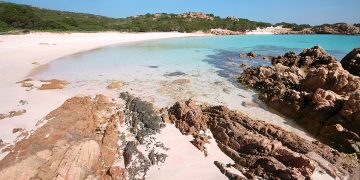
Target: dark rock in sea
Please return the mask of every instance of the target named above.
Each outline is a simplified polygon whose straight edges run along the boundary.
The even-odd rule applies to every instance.
[[[360,76],[360,48],[355,48],[341,60],[341,65],[342,63],[343,68],[350,72],[352,74],[358,76]]]
[[[246,54],[247,57],[251,59],[253,59],[257,57],[258,55],[257,54],[253,52],[250,52]]]
[[[259,91],[259,99],[263,101],[269,106],[290,118],[294,118],[297,122],[312,134],[317,137],[323,142],[340,151],[348,153],[356,153],[360,147],[360,141],[359,137],[360,133],[359,113],[360,101],[358,101],[360,88],[360,78],[351,74],[342,68],[341,64],[337,62],[335,58],[327,53],[318,46],[305,50],[299,54],[292,52],[286,53],[284,56],[274,57],[272,61],[273,66],[269,67],[253,67],[245,70],[238,80],[244,85],[249,86]]]
[[[185,102],[178,102],[168,110],[171,121],[175,123],[176,127],[184,134],[190,134],[194,136],[195,141],[202,131],[210,130],[217,143],[219,148],[236,163],[225,165],[220,162],[216,161],[215,164],[223,174],[230,178],[239,179],[244,179],[228,171],[227,168],[232,167],[240,171],[247,178],[252,179],[256,177],[260,177],[266,179],[310,179],[313,174],[320,168],[324,169],[326,173],[335,178],[342,179],[348,177],[351,179],[359,179],[359,161],[356,157],[338,152],[325,145],[318,142],[312,142],[304,139],[291,132],[286,131],[274,125],[261,121],[254,120],[242,114],[231,111],[225,107],[221,106],[199,106],[190,100]],[[199,150],[207,150],[203,146],[205,143],[200,142],[193,143]]]
[[[176,72],[168,73],[164,74],[164,76],[182,76],[187,74],[180,71],[174,71]]]
[[[159,66],[147,66],[150,68],[159,68]]]
[[[242,62],[244,63],[240,64],[240,67],[244,69],[248,68],[249,67],[250,67],[248,63],[246,62]]]

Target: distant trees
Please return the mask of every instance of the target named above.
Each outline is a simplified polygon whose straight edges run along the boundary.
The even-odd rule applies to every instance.
[[[275,24],[275,26],[282,26],[284,28],[289,28],[293,30],[294,31],[301,31],[305,29],[306,28],[312,28],[312,26],[308,24],[302,24],[290,23],[283,22]]]
[[[145,14],[145,15],[116,19],[88,14],[49,10],[32,7],[31,6],[0,2],[0,31],[19,30],[32,30],[55,31],[105,31],[112,30],[128,32],[135,32],[176,31],[182,32],[205,31],[216,28],[227,29],[237,31],[243,31],[256,29],[258,27],[267,27],[272,25],[269,23],[251,21],[247,19],[240,19],[232,20],[220,18],[220,17],[213,14],[207,14],[208,18],[185,17],[180,15],[163,13],[159,14]]]
[[[0,21],[2,21],[2,23],[6,23],[9,26],[11,26],[15,28],[19,28],[23,29],[30,28],[38,26],[41,20],[40,19],[29,6],[23,6],[11,4],[1,4],[0,7],[1,11],[0,12]]]

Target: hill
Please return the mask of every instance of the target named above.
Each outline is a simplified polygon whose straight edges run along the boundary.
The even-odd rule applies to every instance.
[[[258,27],[267,27],[272,25],[269,23],[251,21],[247,19],[236,18],[232,17],[224,18],[211,14],[197,13],[171,14],[164,13],[158,14],[149,14],[118,19],[82,13],[77,13],[53,10],[43,9],[30,6],[10,3],[0,2],[0,32],[15,31],[27,31],[31,30],[40,31],[111,31],[136,32],[161,32],[176,31],[183,32],[206,31],[217,28],[243,32],[247,30],[255,29]]]
[[[30,6],[4,2],[0,2],[0,32],[4,33],[13,32],[43,31],[64,32],[73,31],[77,32],[106,31],[135,32],[168,32],[172,31],[185,32],[193,32],[198,31],[209,32],[215,34],[241,34],[247,31],[258,28],[272,27],[271,23],[253,21],[242,18],[231,17],[223,18],[211,14],[207,14],[199,12],[191,12],[180,14],[164,13],[152,14],[148,14],[123,18],[113,18],[91,14],[70,12],[44,9]],[[317,26],[311,26],[307,24],[300,24],[283,22],[273,25],[280,26],[289,29],[279,34],[360,34],[360,24],[356,24],[352,25],[343,23],[329,24],[325,24]]]

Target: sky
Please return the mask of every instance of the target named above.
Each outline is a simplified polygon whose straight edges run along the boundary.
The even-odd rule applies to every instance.
[[[273,23],[284,22],[292,22],[302,24],[308,24],[315,25],[327,23],[345,22],[346,23],[360,23],[360,0],[6,0],[4,1],[35,6],[50,9],[88,13],[118,18],[149,13],[182,13],[192,11],[210,13],[223,17],[230,16],[234,16],[257,21],[261,21]]]

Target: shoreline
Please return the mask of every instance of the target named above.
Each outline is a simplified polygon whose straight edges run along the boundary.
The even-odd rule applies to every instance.
[[[16,116],[0,120],[0,139],[6,144],[10,145],[15,143],[20,135],[19,133],[13,133],[13,128],[22,128],[28,131],[32,131],[36,126],[37,121],[41,120],[48,113],[62,104],[67,99],[74,95],[60,90],[43,91],[39,92],[35,91],[28,91],[17,82],[21,81],[29,77],[28,75],[35,69],[41,66],[45,66],[50,63],[60,58],[76,54],[109,46],[129,43],[170,38],[181,38],[199,36],[206,36],[204,34],[174,33],[176,32],[164,33],[123,33],[107,32],[105,33],[73,33],[69,34],[51,33],[33,33],[21,35],[0,35],[0,54],[2,54],[0,70],[5,77],[0,82],[0,98],[2,102],[0,106],[0,114],[26,109],[26,113],[20,116]],[[21,101],[30,102],[27,104],[20,104]],[[0,158],[1,159],[5,153],[1,153]]]
[[[289,131],[310,143],[315,140],[300,127],[266,108],[256,107],[257,102],[249,101],[245,97],[253,97],[252,93],[241,91],[236,87],[230,84],[225,78],[218,76],[212,71],[183,72],[182,79],[176,76],[163,76],[171,71],[157,69],[153,71],[147,71],[151,78],[132,76],[138,72],[143,72],[141,68],[135,69],[127,67],[127,62],[132,62],[125,53],[126,63],[121,66],[126,75],[117,74],[116,79],[107,79],[102,75],[103,81],[89,79],[77,82],[71,81],[71,77],[84,77],[80,74],[69,76],[69,80],[61,75],[68,71],[62,71],[54,77],[50,76],[41,76],[29,81],[37,86],[49,78],[60,78],[66,85],[70,80],[70,85],[64,89],[45,91],[32,87],[27,89],[16,83],[25,75],[29,73],[26,69],[33,71],[42,66],[46,67],[49,63],[63,57],[85,53],[93,50],[105,48],[109,46],[124,45],[167,38],[182,38],[204,35],[192,34],[166,33],[146,33],[142,34],[124,34],[124,39],[89,39],[77,36],[76,42],[66,39],[60,39],[61,45],[55,42],[46,41],[7,43],[14,46],[8,48],[18,52],[13,54],[2,49],[0,51],[7,52],[8,57],[15,59],[13,63],[6,59],[7,65],[15,69],[0,67],[3,71],[8,72],[11,80],[0,82],[6,85],[0,87],[0,98],[4,100],[0,108],[0,113],[9,112],[2,110],[8,108],[26,109],[25,114],[11,117],[0,120],[0,142],[6,146],[0,146],[0,162],[6,156],[5,161],[17,151],[2,151],[6,149],[13,149],[9,146],[20,143],[32,138],[32,142],[41,143],[43,139],[54,138],[65,139],[53,135],[58,127],[67,120],[59,114],[58,120],[46,115],[56,112],[67,102],[76,106],[64,108],[72,111],[69,117],[73,117],[68,123],[79,129],[83,128],[82,124],[70,123],[72,121],[76,122],[83,119],[75,119],[82,113],[75,109],[85,106],[81,101],[74,103],[70,103],[69,98],[94,98],[94,102],[102,102],[97,98],[101,96],[118,105],[110,107],[112,113],[121,110],[127,111],[124,105],[130,102],[127,96],[119,96],[119,92],[129,92],[142,100],[153,104],[153,109],[162,113],[171,112],[162,110],[169,108],[169,102],[194,98],[194,102],[211,106],[222,105],[252,119],[256,122],[263,123]],[[222,165],[235,163],[217,144],[211,130],[202,132],[209,137],[210,141],[205,147],[206,151],[202,152],[189,142],[197,142],[195,136],[184,136],[175,126],[168,124],[162,133],[149,137],[160,141],[164,149],[158,148],[159,152],[165,152],[169,157],[164,163],[152,166],[147,177],[151,179],[164,179],[180,166],[182,172],[176,175],[183,177],[185,173],[192,179],[194,174],[190,174],[192,167],[202,169],[197,176],[207,175],[221,179],[226,179],[215,162],[221,160]],[[322,178],[329,178],[328,174],[322,174],[322,168],[314,170],[313,177]],[[150,149],[143,145],[138,145],[139,151],[148,158]],[[243,177],[243,173],[234,167],[224,168],[228,171]],[[118,131],[130,139],[126,126],[120,125]],[[43,127],[48,124],[52,124],[42,135],[37,136]],[[96,73],[96,69],[91,70],[87,69],[84,75]],[[120,161],[113,164],[123,168],[124,162]],[[91,103],[91,109],[101,107]],[[42,57],[37,61],[33,61],[33,57]],[[21,48],[26,49],[26,53],[21,53]],[[12,172],[11,168],[1,172]],[[0,48],[3,43],[0,35]],[[249,103],[243,106],[238,102]],[[51,51],[44,54],[40,53],[47,50]],[[293,151],[294,157],[298,157],[297,153]],[[260,114],[249,113],[249,111],[257,112]],[[117,44],[116,40],[124,40]],[[55,35],[50,33],[43,36]],[[95,48],[79,51],[91,47]],[[107,68],[105,72],[111,72]],[[39,140],[33,138],[39,136]],[[22,104],[23,99],[27,102]],[[210,152],[208,156],[204,153]],[[106,37],[111,38],[112,34]],[[97,44],[90,44],[97,41]],[[57,56],[61,57],[49,59]],[[199,86],[204,88],[194,88]],[[162,116],[162,120],[167,119]],[[190,164],[191,160],[196,160]],[[137,38],[142,40],[132,39]]]
[[[15,35],[0,35],[0,52],[4,58],[1,62],[4,66],[0,67],[0,71],[8,74],[7,68],[11,69],[15,68],[19,72],[27,71],[29,74],[35,66],[31,63],[38,63],[41,65],[49,64],[50,62],[63,57],[97,49],[109,46],[134,42],[138,42],[171,38],[179,38],[201,36],[209,36],[208,34],[168,32],[152,33],[128,33],[108,32],[86,33],[66,33],[36,32],[34,33]],[[15,52],[24,52],[31,51],[32,56],[28,56],[14,55]],[[29,63],[29,67],[24,67],[19,64],[25,61]],[[14,74],[18,80],[12,79],[12,81],[21,81],[19,74]],[[9,76],[6,80],[10,81],[9,78],[13,78],[15,76]],[[27,73],[23,78],[26,78]],[[33,55],[33,54],[38,53],[40,54]],[[94,43],[96,44],[89,44]]]

